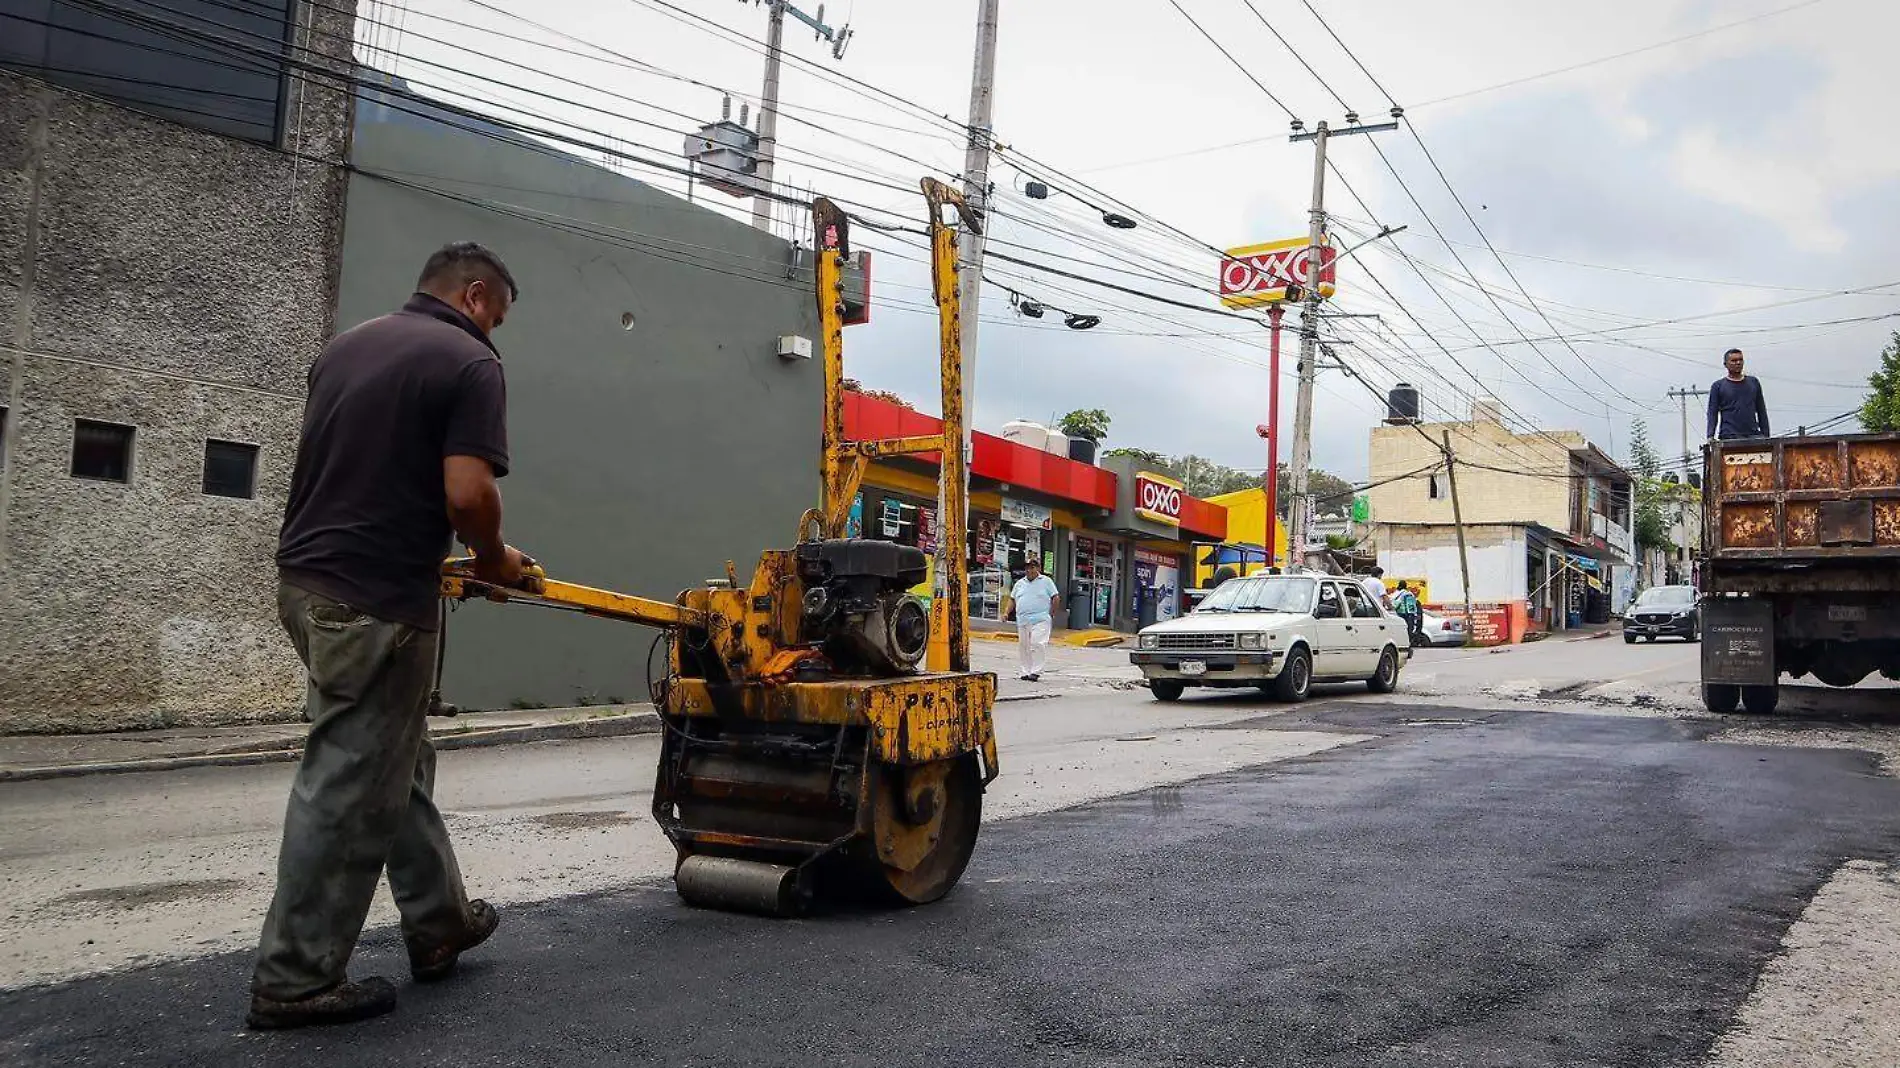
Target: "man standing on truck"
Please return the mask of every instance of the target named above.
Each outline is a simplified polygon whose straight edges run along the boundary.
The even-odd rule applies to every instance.
[[[435,753],[428,740],[425,715],[436,664],[440,566],[456,532],[474,550],[477,576],[496,586],[518,586],[526,559],[501,538],[502,501],[495,483],[508,469],[503,371],[491,336],[517,297],[515,282],[496,254],[472,242],[447,245],[428,259],[412,297],[401,310],[359,325],[332,340],[310,371],[302,432],[278,549],[280,619],[307,670],[309,734],[287,806],[275,894],[261,936],[248,1023],[255,1028],[287,1028],[356,1020],[388,1012],[395,1006],[395,988],[381,977],[349,981],[346,969],[385,869],[399,911],[412,975],[418,982],[445,978],[461,954],[488,939],[499,922],[495,908],[468,898],[447,829],[433,800]]]
[[[1707,438],[1713,440],[1749,439],[1767,437],[1771,433],[1764,395],[1759,379],[1743,374],[1744,358],[1741,350],[1732,348],[1724,354],[1724,363],[1727,375],[1713,383],[1708,392]]]

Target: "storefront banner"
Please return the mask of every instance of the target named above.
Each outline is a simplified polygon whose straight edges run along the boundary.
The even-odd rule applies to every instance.
[[[1031,558],[1040,558],[1042,550],[1041,545],[1041,531],[1032,528],[1026,531],[1024,537],[1024,546],[1023,551],[1026,559]]]
[[[1029,502],[1003,497],[1001,501],[1000,515],[1003,522],[1040,530],[1053,530],[1053,514],[1049,507]]]
[[[862,492],[855,496],[848,515],[846,536],[852,538],[861,537],[863,528],[863,512],[864,500]]]
[[[881,527],[883,537],[889,539],[895,539],[899,537],[901,530],[902,503],[892,500],[884,500],[882,507],[882,514]]]
[[[998,525],[997,519],[982,518],[977,521],[976,537],[971,548],[975,563],[979,565],[990,565],[994,559],[993,553]]]
[[[1004,530],[999,530],[995,536],[993,545],[992,560],[999,567],[1008,568],[1010,556],[1010,542],[1008,533]]]

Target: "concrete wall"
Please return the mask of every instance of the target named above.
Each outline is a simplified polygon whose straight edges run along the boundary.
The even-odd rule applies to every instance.
[[[391,309],[408,297],[425,256],[447,240],[476,239],[498,250],[523,288],[521,299],[495,337],[508,377],[513,472],[503,483],[506,536],[566,580],[668,599],[737,563],[742,580],[749,578],[761,548],[790,546],[801,511],[817,504],[821,362],[778,358],[775,339],[787,333],[818,339],[810,271],[789,268],[789,243],[611,172],[366,104],[359,111],[350,185],[338,325],[347,326]],[[529,608],[478,603],[463,607],[451,620],[445,689],[448,700],[478,708],[646,699],[645,666],[653,632],[627,625]],[[453,192],[461,201],[390,180]]]
[[[1431,498],[1431,480],[1427,475],[1399,478],[1442,461],[1437,443],[1445,430],[1451,431],[1453,454],[1466,464],[1457,471],[1462,509],[1466,523],[1538,523],[1563,532],[1571,529],[1570,446],[1583,444],[1580,437],[1557,434],[1555,442],[1541,435],[1517,435],[1495,422],[1376,427],[1372,431],[1369,450],[1369,494],[1373,521],[1382,524],[1452,524],[1454,512],[1448,492],[1438,499]],[[1440,487],[1446,487],[1442,468],[1436,475]],[[1484,469],[1503,468],[1525,475]]]
[[[301,701],[301,672],[275,621],[272,553],[293,457],[305,370],[330,331],[344,184],[340,170],[265,146],[212,135],[0,72],[0,404],[8,408],[0,498],[0,731],[90,729],[283,718],[294,714]],[[135,426],[132,478],[125,485],[70,478],[73,421],[79,417]],[[347,142],[349,96],[311,84],[290,118],[284,146],[317,160],[336,159]],[[207,437],[260,445],[256,499],[204,497],[200,478]],[[316,7],[312,48],[349,40],[353,16]]]
[[[1464,600],[1456,533],[1453,527],[1390,526],[1381,528],[1378,560],[1388,580],[1423,579],[1427,582],[1427,602],[1433,604],[1462,604]],[[1523,528],[1503,525],[1468,526],[1467,549],[1471,574],[1471,595],[1474,603],[1524,601],[1528,593],[1527,547]]]

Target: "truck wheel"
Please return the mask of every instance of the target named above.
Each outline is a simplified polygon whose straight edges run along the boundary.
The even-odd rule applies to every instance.
[[[1185,691],[1184,684],[1177,681],[1164,679],[1150,680],[1149,687],[1151,692],[1156,699],[1163,702],[1171,702],[1179,700]]]
[[[1708,711],[1718,714],[1733,714],[1737,709],[1741,699],[1741,687],[1724,684],[1704,684],[1702,688],[1703,702]]]
[[[1743,705],[1749,713],[1757,715],[1767,715],[1774,712],[1778,704],[1779,687],[1775,684],[1765,686],[1747,686],[1741,688],[1741,699]]]

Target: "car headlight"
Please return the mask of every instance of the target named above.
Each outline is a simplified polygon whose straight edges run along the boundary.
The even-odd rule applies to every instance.
[[[1241,633],[1238,638],[1238,647],[1244,650],[1258,650],[1263,648],[1265,644],[1265,636],[1258,633]]]
[[[1158,645],[1158,635],[1150,634],[1141,634],[1138,639],[1139,647],[1145,649],[1155,649]]]

